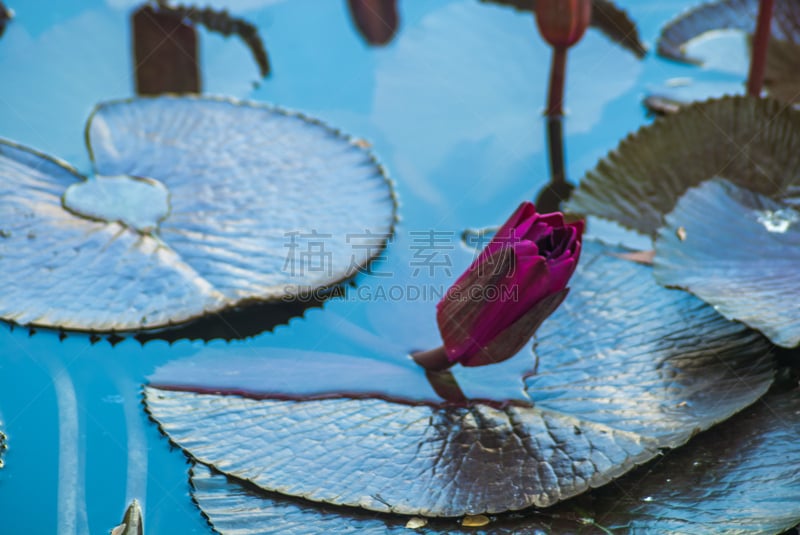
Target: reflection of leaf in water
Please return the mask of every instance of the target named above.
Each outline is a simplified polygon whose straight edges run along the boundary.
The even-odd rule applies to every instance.
[[[585,246],[569,297],[539,331],[535,349],[538,364],[535,373],[524,378],[528,402],[507,395],[521,379],[518,367],[491,366],[474,373],[459,373],[459,382],[470,403],[441,404],[424,378],[424,371],[402,354],[390,354],[383,363],[375,360],[376,349],[359,357],[275,347],[225,362],[211,354],[171,363],[156,371],[145,391],[147,409],[171,439],[199,461],[269,490],[317,501],[361,507],[378,511],[443,517],[517,510],[533,505],[548,506],[608,482],[658,454],[662,448],[682,446],[695,433],[725,419],[760,397],[772,381],[773,363],[769,345],[760,335],[727,320],[689,293],[662,288],[653,280],[651,269],[614,257],[620,250],[588,242]],[[480,386],[488,384],[507,389],[489,401]],[[398,307],[417,305],[391,303],[384,314]]]
[[[743,413],[695,438],[691,444],[617,481],[616,485],[594,491],[587,500],[567,502],[546,511],[496,517],[485,530],[460,529],[455,521],[433,520],[416,532],[431,535],[450,533],[477,533],[485,535],[560,533],[711,533],[749,535],[780,533],[800,522],[800,435],[800,399],[796,391],[767,396]],[[405,518],[373,514],[357,510],[323,506],[266,493],[242,481],[229,478],[202,465],[195,465],[191,471],[192,495],[217,531],[229,535],[279,533],[283,535],[337,533],[351,531],[365,534],[406,533]],[[605,526],[606,531],[590,524]]]
[[[312,288],[327,287],[352,276],[380,251],[392,228],[394,203],[391,188],[372,156],[336,131],[301,116],[266,107],[213,99],[165,97],[104,104],[95,111],[86,130],[97,177],[87,182],[63,163],[7,142],[0,144],[0,230],[0,278],[7,289],[0,298],[0,316],[9,321],[68,329],[124,331],[167,326],[255,300],[281,300]],[[110,205],[97,195],[116,189],[100,187],[107,176],[148,177],[149,183],[160,181],[169,191],[168,213],[154,230],[137,231],[116,221],[124,214],[137,211],[134,199],[125,197]],[[301,252],[312,251],[308,235],[323,243],[327,269],[313,270]],[[62,195],[68,187],[84,190],[78,207],[62,208]],[[371,249],[354,245],[367,231],[371,232]],[[94,219],[75,216],[76,209]]]
[[[196,29],[179,14],[156,8],[149,4],[145,4],[131,15],[131,25],[133,37],[133,61],[137,95],[157,95],[167,93],[201,93],[200,63],[198,59],[198,35]]]
[[[620,44],[641,58],[646,54],[646,50],[639,37],[638,28],[625,11],[609,0],[592,0],[592,15],[590,26],[597,29],[613,41]],[[522,11],[535,12],[536,0],[481,0],[482,2],[493,3],[510,6]]]
[[[760,330],[778,345],[792,347],[800,344],[800,214],[794,207],[763,197],[723,180],[714,179],[690,190],[682,196],[675,208],[666,218],[667,224],[660,229],[656,243],[655,276],[663,284],[688,290],[715,307],[721,314]]]
[[[800,113],[775,100],[741,97],[725,98],[696,103],[673,115],[659,119],[625,139],[583,178],[566,207],[567,211],[595,215],[618,222],[629,228],[653,235],[663,223],[664,215],[672,210],[680,197],[686,190],[720,174],[738,185],[777,200],[799,195],[800,184]]]
[[[659,54],[675,60],[689,62],[700,62],[700,60],[686,56],[685,46],[692,40],[706,33],[717,30],[740,30],[750,33],[755,29],[759,0],[724,0],[722,1],[703,4],[685,13],[664,26],[657,45]],[[775,0],[771,32],[772,38],[800,43],[800,4],[794,0]]]
[[[686,47],[693,40],[712,31],[725,30],[740,30],[749,34],[755,30],[759,0],[724,0],[705,4],[691,10],[670,22],[663,28],[658,43],[658,54],[679,61],[701,64],[702,59],[692,57],[687,54]],[[766,72],[764,83],[767,90],[774,97],[786,102],[797,102],[800,97],[800,9],[800,3],[795,0],[775,0],[771,29],[771,40],[768,50]]]
[[[217,10],[210,7],[201,8],[190,5],[172,5],[169,0],[157,0],[158,9],[172,14],[178,17],[188,19],[197,24],[202,25],[211,32],[218,33],[226,37],[234,34],[241,38],[250,51],[259,67],[260,75],[264,78],[270,74],[270,63],[266,49],[257,28],[252,24],[244,19],[232,16],[225,10]]]
[[[0,36],[1,38],[5,30],[7,24],[13,17],[13,12],[4,5],[2,1],[0,1]]]

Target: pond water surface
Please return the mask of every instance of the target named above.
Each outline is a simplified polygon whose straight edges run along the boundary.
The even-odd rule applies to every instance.
[[[531,14],[474,0],[399,1],[400,29],[386,47],[369,47],[353,27],[346,3],[309,0],[226,0],[213,3],[257,24],[269,51],[274,73],[263,82],[247,49],[236,39],[200,32],[204,92],[273,103],[320,119],[368,142],[395,182],[399,203],[397,235],[374,269],[391,274],[408,271],[412,232],[435,230],[448,237],[454,278],[471,258],[458,239],[463,229],[498,225],[524,199],[533,199],[548,180],[543,110],[550,53],[538,36]],[[162,436],[141,407],[141,385],[159,366],[205,352],[222,362],[226,355],[254,357],[269,346],[354,353],[388,338],[387,329],[395,340],[413,339],[420,318],[399,316],[387,325],[372,318],[366,303],[380,298],[373,290],[388,280],[361,278],[360,299],[339,299],[306,313],[302,335],[293,335],[292,325],[239,341],[138,341],[129,337],[116,345],[85,335],[0,327],[0,422],[10,441],[0,479],[0,532],[19,533],[102,533],[117,524],[131,498],[142,502],[147,533],[211,533],[190,497],[186,458]],[[83,134],[85,122],[96,102],[134,96],[129,17],[135,3],[129,0],[8,0],[16,15],[0,41],[0,136],[67,160],[83,172],[90,170]],[[740,93],[742,76],[670,63],[650,54],[642,61],[593,30],[570,52],[566,101],[569,114],[565,125],[568,175],[575,180],[628,133],[649,121],[640,102],[647,93],[685,77]],[[661,25],[694,3],[690,1],[619,0],[638,25],[641,37],[652,50]],[[430,298],[431,326],[436,298]]]

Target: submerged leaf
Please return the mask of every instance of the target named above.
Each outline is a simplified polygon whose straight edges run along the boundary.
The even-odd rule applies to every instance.
[[[253,301],[286,299],[314,288],[331,286],[352,276],[380,252],[392,229],[394,204],[391,187],[371,155],[334,130],[304,117],[263,106],[203,98],[161,97],[103,104],[94,112],[86,129],[97,177],[85,180],[66,164],[9,142],[0,141],[0,281],[5,289],[0,299],[0,316],[7,321],[76,330],[123,331],[163,327]],[[161,205],[145,220],[140,216],[156,206],[152,192],[169,191],[168,216]],[[366,233],[372,240],[370,248],[357,245]],[[130,186],[155,185],[145,192]]]
[[[727,320],[689,293],[662,288],[653,280],[651,269],[614,256],[623,250],[587,243],[569,295],[561,307],[540,329],[535,347],[539,366],[522,381],[521,374],[533,364],[523,356],[481,370],[457,370],[461,389],[470,401],[457,403],[440,402],[420,369],[403,353],[377,357],[377,348],[360,357],[278,348],[225,362],[233,372],[223,373],[221,361],[212,354],[170,363],[157,371],[144,391],[147,408],[169,438],[197,460],[265,489],[312,500],[381,511],[437,517],[492,513],[553,504],[606,483],[659,454],[662,448],[680,446],[696,433],[728,417],[760,397],[772,382],[774,364],[769,345],[760,335]],[[416,321],[426,317],[419,307],[431,304],[406,302],[388,304],[381,313],[397,320],[414,307]],[[426,325],[415,329],[425,337]]]
[[[774,199],[781,199],[800,195],[800,113],[774,100],[739,97],[726,97],[695,104],[673,115],[659,119],[627,138],[583,178],[566,207],[569,211],[595,215],[618,222],[627,227],[653,236],[663,223],[664,215],[672,210],[680,197],[686,190],[718,175],[723,175],[735,184]]]
[[[655,275],[661,284],[685,289],[699,296],[728,318],[741,321],[762,332],[778,345],[792,348],[800,343],[800,213],[797,209],[750,192],[722,179],[714,179],[688,191],[667,218],[667,224],[659,232],[656,244]]]

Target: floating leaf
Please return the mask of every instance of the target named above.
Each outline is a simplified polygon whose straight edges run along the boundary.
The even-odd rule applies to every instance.
[[[779,100],[797,105],[800,101],[800,43],[775,40],[770,41],[765,68],[764,84],[770,95]],[[797,39],[800,41],[800,32]]]
[[[726,0],[718,2],[704,4],[688,12],[667,24],[662,31],[658,44],[658,54],[680,61],[702,64],[702,59],[688,56],[687,49],[690,42],[710,32],[722,30],[738,30],[752,35],[756,26],[759,0]],[[783,101],[792,103],[800,101],[800,4],[795,0],[775,0],[771,26],[771,40],[769,44],[764,84],[768,92],[774,97]],[[730,62],[730,56],[725,60]]]
[[[738,320],[762,332],[778,345],[792,348],[800,343],[800,218],[800,213],[796,209],[743,189],[722,179],[714,179],[688,191],[667,218],[667,224],[659,232],[656,243],[655,276],[662,284],[688,290],[700,297],[729,319]]]
[[[800,196],[800,113],[776,101],[743,97],[727,97],[695,104],[673,115],[659,119],[627,138],[583,178],[567,205],[569,211],[595,215],[616,221],[629,228],[653,235],[663,223],[664,215],[672,210],[681,195],[688,189],[721,174],[738,185],[775,199]]]
[[[695,438],[691,444],[619,480],[616,485],[597,490],[585,500],[566,502],[544,512],[537,511],[498,517],[485,530],[461,529],[452,521],[433,520],[416,532],[431,535],[446,533],[519,534],[568,533],[596,534],[623,533],[711,533],[749,535],[779,534],[800,522],[800,396],[794,391],[767,396],[743,413]],[[323,506],[266,493],[241,481],[229,478],[202,465],[194,465],[191,474],[194,498],[215,529],[226,535],[279,533],[288,535],[344,532],[348,530],[367,534],[402,533],[403,519],[351,509]]]
[[[0,316],[7,321],[76,330],[123,331],[163,327],[257,300],[282,300],[316,287],[329,287],[355,274],[380,251],[392,228],[394,202],[389,184],[371,155],[334,130],[301,116],[262,106],[215,99],[166,97],[103,104],[93,113],[86,130],[97,177],[85,180],[66,164],[9,142],[0,142],[0,279],[5,290],[0,298]],[[163,191],[169,191],[168,216],[164,212]],[[366,233],[372,248],[359,246]]]
[[[679,61],[701,63],[698,59],[686,56],[685,46],[692,40],[712,31],[725,30],[740,30],[751,34],[755,30],[759,0],[724,0],[722,1],[703,4],[689,11],[670,22],[663,28],[657,46],[658,54]],[[800,44],[800,5],[794,0],[775,0],[771,31],[772,38]]]
[[[800,394],[796,391],[767,396],[742,414],[696,438],[689,446],[669,455],[663,460],[621,481],[617,489],[602,489],[595,501],[596,520],[613,531],[619,529],[629,533],[672,533],[777,534],[797,525],[800,520],[800,405]]]
[[[403,535],[418,534],[433,535],[440,534],[505,535],[557,533],[571,533],[583,526],[577,518],[549,518],[544,514],[541,519],[524,519],[524,531],[520,531],[520,519],[501,519],[484,528],[462,527],[457,519],[433,520],[386,515],[357,509],[315,504],[302,500],[288,499],[279,495],[265,493],[260,489],[240,480],[228,477],[201,464],[192,466],[191,475],[192,493],[193,497],[216,531],[224,535],[301,535],[343,533],[358,533],[364,535]],[[411,524],[411,520],[425,520],[421,522]]]
[[[726,319],[691,294],[661,287],[653,279],[651,269],[613,256],[623,250],[587,242],[569,296],[558,311],[541,326],[535,348],[539,366],[525,378],[523,395],[521,374],[534,364],[524,356],[474,372],[455,370],[468,403],[439,402],[423,371],[404,354],[382,355],[377,348],[360,357],[272,347],[258,355],[238,356],[224,363],[214,354],[171,363],[157,370],[144,392],[148,409],[170,439],[199,461],[271,491],[315,501],[360,507],[370,510],[437,517],[488,514],[534,506],[545,507],[603,484],[659,454],[662,448],[679,446],[699,431],[727,418],[762,395],[772,381],[774,364],[769,345],[760,335]],[[397,320],[407,314],[402,309],[433,305],[407,302],[388,304],[383,312]],[[413,348],[418,342],[411,339],[403,341]]]

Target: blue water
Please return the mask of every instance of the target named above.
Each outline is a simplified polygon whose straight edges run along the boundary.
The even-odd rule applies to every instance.
[[[400,1],[400,30],[389,47],[369,48],[351,25],[346,3],[314,0],[229,0],[220,3],[259,26],[274,66],[272,77],[257,84],[257,67],[241,42],[201,32],[204,92],[271,102],[320,118],[357,137],[367,139],[395,182],[400,201],[398,239],[388,249],[384,269],[399,269],[407,256],[409,230],[425,229],[453,231],[499,224],[523,199],[533,198],[548,179],[542,116],[550,51],[538,38],[532,15],[473,1]],[[208,533],[212,532],[190,499],[186,458],[162,437],[140,406],[140,385],[160,365],[203,352],[252,355],[269,346],[309,348],[346,352],[353,338],[333,331],[313,340],[314,324],[339,325],[330,318],[346,318],[350,330],[365,329],[365,340],[395,328],[398,339],[415,328],[410,320],[389,327],[370,321],[365,307],[351,300],[308,312],[302,335],[293,336],[292,326],[237,342],[138,342],[129,338],[116,346],[78,334],[60,340],[57,333],[0,327],[0,420],[11,445],[0,474],[0,532],[5,533],[102,533],[116,525],[132,497],[143,503],[147,533]],[[90,167],[82,139],[85,120],[96,102],[133,96],[128,0],[8,0],[17,15],[0,41],[0,136],[63,158],[85,172]],[[738,75],[671,63],[649,55],[643,62],[593,30],[569,54],[566,137],[568,175],[576,180],[623,137],[649,121],[640,103],[643,96],[677,78],[696,78],[713,92],[742,90]],[[693,3],[686,0],[620,1],[638,24],[643,39],[652,49],[661,25]]]

